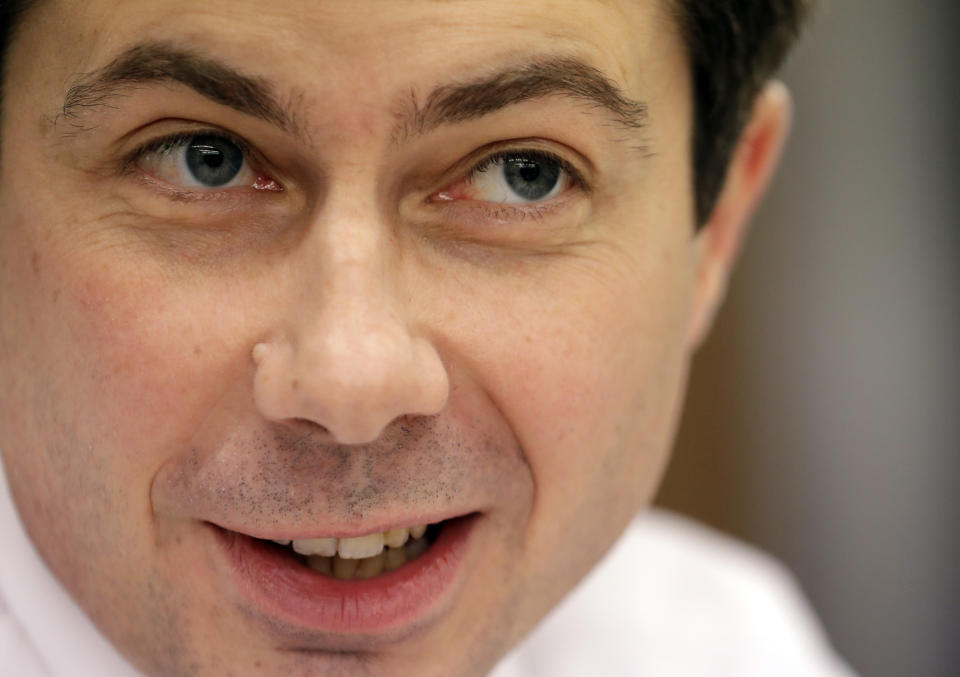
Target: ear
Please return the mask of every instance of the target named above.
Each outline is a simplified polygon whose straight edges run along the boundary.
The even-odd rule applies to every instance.
[[[697,235],[696,250],[698,274],[689,337],[691,347],[698,347],[708,334],[726,291],[728,280],[739,253],[751,216],[758,205],[778,164],[790,126],[792,107],[789,92],[782,83],[774,81],[767,84],[755,100],[750,117],[734,151],[721,192],[709,220]]]

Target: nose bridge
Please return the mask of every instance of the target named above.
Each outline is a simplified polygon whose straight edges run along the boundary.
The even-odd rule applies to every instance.
[[[380,312],[397,319],[399,310],[389,298],[395,284],[389,284],[388,278],[396,275],[397,271],[392,269],[396,253],[392,249],[389,235],[377,216],[355,210],[345,210],[333,213],[316,224],[301,262],[301,290],[304,308],[310,308],[314,317],[320,322],[325,315],[342,313],[341,320],[345,321],[349,318],[356,320],[371,319]]]
[[[308,420],[323,426],[342,444],[372,442],[391,421],[404,414],[436,414],[447,400],[447,376],[439,355],[426,336],[419,334],[402,301],[397,241],[388,225],[370,209],[330,207],[312,224],[298,258],[297,293],[283,338],[257,348],[256,402],[268,417],[278,420]]]
[[[354,214],[336,218],[318,234],[317,242],[311,244],[312,254],[306,258],[303,274],[301,309],[294,317],[291,338],[306,378],[319,378],[321,373],[343,378],[342,387],[361,386],[364,381],[377,377],[387,380],[388,372],[378,369],[364,369],[365,365],[399,366],[399,359],[409,352],[415,340],[395,293],[398,273],[394,268],[387,233]]]

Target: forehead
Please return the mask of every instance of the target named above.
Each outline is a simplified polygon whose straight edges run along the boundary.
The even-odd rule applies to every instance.
[[[354,97],[365,92],[377,96],[415,86],[417,78],[448,77],[459,70],[521,57],[531,53],[550,53],[576,56],[601,69],[629,92],[646,90],[659,77],[669,77],[667,67],[683,59],[674,24],[661,2],[652,0],[534,0],[522,3],[500,0],[333,0],[326,1],[292,0],[268,4],[257,0],[56,0],[43,4],[28,21],[34,25],[33,37],[54,46],[30,55],[46,54],[46,73],[64,83],[103,66],[122,51],[144,41],[165,42],[203,49],[280,83],[296,84],[305,91],[323,90],[325,97],[339,91]]]

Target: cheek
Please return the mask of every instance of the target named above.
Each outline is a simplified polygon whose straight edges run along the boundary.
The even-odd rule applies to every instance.
[[[81,477],[85,467],[99,466],[99,481],[113,486],[111,492],[132,500],[147,501],[146,483],[169,451],[185,444],[197,419],[204,414],[204,401],[216,397],[212,387],[223,388],[223,381],[202,376],[236,367],[237,359],[217,337],[222,325],[198,322],[217,313],[211,297],[184,294],[182,284],[173,284],[168,273],[120,247],[72,248],[65,237],[53,245],[32,237],[5,238],[4,245],[35,253],[22,264],[6,257],[4,269],[4,343],[5,412],[15,412],[8,425],[32,437],[23,443],[46,451],[36,456],[47,459],[47,475]]]
[[[516,524],[525,544],[511,553],[514,561],[512,617],[532,622],[583,576],[623,530],[636,511],[649,502],[667,459],[686,373],[688,355],[684,340],[692,267],[685,255],[687,242],[678,238],[676,243],[661,243],[658,250],[628,257],[622,249],[605,249],[598,257],[562,260],[529,274],[488,279],[458,291],[470,306],[472,322],[458,326],[459,352],[482,391],[515,436],[531,476],[534,498]]]
[[[33,489],[16,497],[27,527],[44,556],[68,587],[94,610],[108,608],[114,595],[88,574],[95,570],[113,571],[116,595],[130,594],[130,580],[147,575],[155,565],[151,522],[150,485],[159,468],[177,454],[185,452],[215,403],[224,401],[225,383],[239,382],[237,373],[246,363],[240,350],[231,350],[222,335],[237,333],[228,321],[200,323],[200,319],[216,316],[216,298],[184,293],[185,285],[171,283],[169,275],[115,248],[70,252],[24,240],[16,243],[40,254],[21,263],[5,257],[3,269],[3,341],[0,368],[0,439],[14,485]],[[78,567],[76,562],[95,562],[95,567]]]
[[[585,567],[598,550],[607,547],[638,508],[648,502],[662,472],[669,451],[686,374],[688,355],[684,339],[689,300],[689,275],[681,257],[658,254],[640,258],[618,256],[576,268],[562,286],[528,284],[539,291],[499,295],[512,300],[508,311],[498,304],[502,335],[486,343],[485,364],[475,370],[491,375],[485,385],[516,434],[533,473],[537,492],[531,521],[532,551],[549,552],[564,549],[563,543],[579,542]]]
[[[553,347],[549,345],[529,356],[528,369],[521,369],[524,385],[518,389],[514,410],[520,412],[532,461],[544,487],[561,487],[556,493],[593,498],[605,486],[622,480],[633,486],[627,494],[632,499],[656,475],[666,449],[666,437],[672,418],[672,393],[683,375],[684,357],[669,309],[654,305],[631,309],[615,302],[604,304],[595,302],[590,309],[583,308],[581,324],[551,328]]]
[[[68,366],[58,375],[82,411],[79,420],[89,427],[89,433],[108,448],[120,448],[129,456],[144,451],[144,443],[164,437],[175,411],[189,405],[195,392],[184,377],[190,367],[199,368],[189,349],[189,322],[174,323],[167,290],[150,280],[126,275],[123,266],[114,264],[112,268],[86,267],[83,275],[68,281],[59,325],[48,328],[47,335],[61,345],[57,348],[68,360]]]
[[[119,362],[111,357],[115,349],[106,339],[106,327],[120,319],[98,317],[91,302],[104,295],[102,279],[78,277],[71,261],[43,240],[40,228],[9,219],[2,224],[0,329],[0,437],[15,499],[32,538],[51,567],[77,597],[94,600],[105,599],[90,576],[96,570],[120,571],[119,562],[142,560],[141,544],[135,534],[149,512],[135,481],[135,448],[122,444],[124,421],[135,415],[115,388]]]

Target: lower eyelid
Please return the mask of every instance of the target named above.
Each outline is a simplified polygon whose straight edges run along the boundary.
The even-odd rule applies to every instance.
[[[443,215],[442,219],[482,228],[489,226],[491,222],[516,223],[547,218],[570,208],[577,200],[577,193],[568,189],[545,202],[511,203],[493,202],[484,200],[444,198],[442,193],[430,199],[430,203]]]

